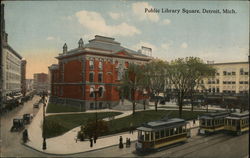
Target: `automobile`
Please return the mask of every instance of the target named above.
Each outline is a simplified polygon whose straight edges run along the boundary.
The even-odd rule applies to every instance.
[[[34,105],[33,103],[33,107],[35,108],[39,108],[39,103],[37,101]]]
[[[26,113],[28,114],[24,114],[23,117],[24,124],[29,124],[33,118],[32,114]]]
[[[12,132],[16,131],[20,131],[24,129],[24,123],[23,119],[22,119],[17,118],[13,119],[13,124],[10,131]]]

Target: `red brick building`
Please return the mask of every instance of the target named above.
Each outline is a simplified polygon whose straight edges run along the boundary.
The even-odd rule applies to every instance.
[[[105,37],[96,35],[94,39],[90,40],[86,45],[81,38],[78,43],[78,48],[74,49],[68,51],[66,43],[63,47],[63,53],[56,57],[58,60],[58,64],[54,64],[49,67],[50,72],[51,92],[51,101],[73,105],[78,105],[85,109],[93,109],[95,104],[95,97],[93,91],[96,90],[102,89],[102,95],[97,97],[97,108],[109,108],[119,103],[120,99],[119,91],[117,90],[117,86],[122,78],[124,73],[130,63],[143,64],[152,59],[140,51],[134,51],[121,46],[114,38]]]

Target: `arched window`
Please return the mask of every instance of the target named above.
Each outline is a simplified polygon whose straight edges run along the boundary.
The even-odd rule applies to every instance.
[[[94,70],[94,61],[92,60],[89,61],[89,66],[90,70]]]
[[[92,87],[90,87],[90,97],[94,97],[94,88]]]

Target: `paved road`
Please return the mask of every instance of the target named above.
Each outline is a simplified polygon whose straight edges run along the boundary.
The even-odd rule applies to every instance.
[[[34,103],[40,99],[40,97],[38,96],[33,96],[35,97],[31,100],[27,102],[22,106],[22,105],[5,114],[1,117],[1,134],[0,139],[1,149],[0,153],[1,153],[0,157],[24,157],[33,156],[44,157],[49,155],[46,155],[29,148],[22,145],[21,144],[22,132],[10,132],[10,129],[12,125],[12,122],[13,118],[22,118],[23,114],[28,113],[33,113],[34,117],[38,110],[39,109],[33,109],[33,103]]]
[[[249,152],[248,153],[249,144],[248,140],[249,134],[245,134],[241,136],[237,137],[221,134],[218,134],[206,137],[202,136],[197,136],[189,139],[187,143],[175,146],[176,147],[166,148],[160,151],[142,156],[145,157],[176,157],[174,158],[181,157],[187,157],[193,158],[191,157],[214,158],[219,158],[217,157],[224,158],[245,158],[248,156]],[[118,146],[115,146],[104,149],[89,152],[80,154],[75,154],[74,157],[139,157],[135,152],[135,143],[132,143],[130,148],[119,149]]]

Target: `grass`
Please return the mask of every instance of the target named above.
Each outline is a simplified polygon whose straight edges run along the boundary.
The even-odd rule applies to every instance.
[[[69,114],[57,115],[47,116],[45,119],[45,124],[46,132],[45,134],[46,138],[56,137],[57,136],[61,135],[70,130],[81,125],[84,125],[89,119],[91,120],[95,120],[95,113],[84,113],[82,114]],[[119,112],[102,112],[97,114],[99,120],[100,119],[107,118],[107,117],[119,115],[122,114]]]
[[[137,112],[133,115],[132,115],[122,118],[110,121],[109,124],[109,132],[105,133],[107,134],[111,134],[128,131],[130,127],[130,123],[132,123],[133,127],[131,128],[135,129],[141,125],[143,123],[158,120],[168,115],[168,118],[174,118],[179,117],[179,111],[177,110],[172,110],[174,111],[168,110],[158,110],[157,112],[153,110],[149,110],[147,111]],[[182,118],[186,120],[191,120],[197,118],[197,116],[202,114],[205,112],[195,111],[194,112],[188,111],[182,111]]]
[[[61,104],[49,103],[47,108],[46,113],[54,113],[69,112],[79,112],[84,111],[84,109],[80,109],[80,107],[75,106],[65,105]]]
[[[164,117],[169,113],[168,117],[171,118],[178,117],[179,115],[179,111],[177,110],[158,110],[157,112],[153,110],[146,110],[148,111],[143,111],[137,112],[133,115],[131,115],[118,119],[113,120],[108,122],[109,127],[109,131],[103,134],[106,135],[113,134],[128,131],[130,128],[130,123],[132,123],[133,127],[131,128],[135,129],[143,123],[147,122],[152,121],[158,120]],[[88,119],[94,120],[95,118],[95,113],[86,113],[82,114],[73,114],[61,115],[47,116],[46,118],[46,122],[50,122],[48,124],[46,137],[48,138],[58,136],[78,126],[83,125],[85,124]],[[199,115],[203,114],[205,112],[195,111],[194,112],[188,111],[183,111],[182,113],[183,119],[188,120],[195,119]],[[104,112],[102,113],[98,113],[98,118],[104,118],[121,114],[122,113],[114,112]]]

